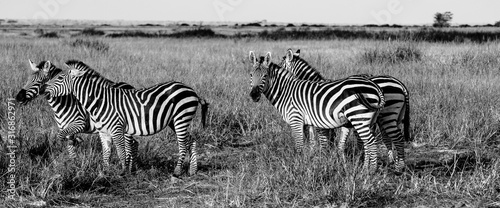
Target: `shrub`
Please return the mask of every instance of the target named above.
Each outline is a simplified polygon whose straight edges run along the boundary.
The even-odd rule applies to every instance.
[[[80,35],[89,36],[101,36],[105,35],[105,32],[100,30],[96,30],[95,28],[85,28],[81,31]]]
[[[141,31],[126,31],[122,33],[118,33],[108,34],[107,37],[117,38],[118,37],[133,37],[154,38],[168,37],[177,38],[190,38],[194,37],[203,38],[210,38],[227,37],[224,35],[220,34],[216,34],[212,29],[208,28],[197,28],[197,29],[178,31],[180,32],[175,32],[170,34],[160,33],[148,33]]]
[[[208,28],[196,28],[198,29],[190,30],[186,30],[178,32],[173,33],[168,35],[168,37],[180,38],[193,37],[209,37],[207,38],[216,37],[224,37],[224,35],[218,34],[215,33],[212,29]]]
[[[148,33],[146,33],[142,31],[138,30],[134,31],[126,31],[119,33],[115,33],[107,34],[106,37],[116,38],[123,37],[152,37],[155,35]]]
[[[54,31],[55,32],[51,32],[45,33],[41,35],[39,35],[39,37],[44,38],[57,38],[59,37],[58,33]]]
[[[97,51],[102,52],[107,52],[109,49],[109,45],[106,43],[102,41],[98,40],[89,40],[79,39],[75,39],[75,40],[68,43],[71,47],[74,47],[88,49]]]
[[[249,23],[247,24],[243,24],[240,26],[245,27],[259,27],[263,26],[259,23]]]

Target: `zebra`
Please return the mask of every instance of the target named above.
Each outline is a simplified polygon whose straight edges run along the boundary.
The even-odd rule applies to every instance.
[[[389,151],[389,160],[395,161],[392,151],[394,145],[397,152],[396,167],[396,171],[400,171],[404,166],[404,147],[403,138],[399,125],[403,121],[404,129],[404,139],[406,142],[410,142],[410,116],[409,93],[405,85],[397,79],[391,76],[376,76],[368,74],[351,75],[351,77],[361,77],[369,79],[378,85],[379,85],[383,92],[386,100],[386,104],[377,117],[377,122],[381,131],[384,135],[383,140]],[[282,65],[299,79],[313,81],[324,81],[326,80],[319,72],[300,57],[300,49],[293,53],[292,49],[288,49],[284,58]],[[345,149],[345,141],[351,129],[342,126],[338,149],[343,153]],[[310,130],[314,127],[310,126]]]
[[[46,84],[46,92],[52,96],[74,95],[96,121],[97,128],[111,136],[113,142],[117,148],[123,172],[133,163],[134,159],[130,152],[130,135],[151,135],[159,132],[168,126],[176,132],[179,151],[179,157],[174,172],[174,176],[180,176],[182,164],[188,148],[191,152],[190,159],[189,175],[194,175],[197,170],[197,160],[196,141],[188,135],[188,128],[197,110],[199,104],[201,104],[202,116],[201,120],[204,128],[208,103],[197,95],[193,89],[180,82],[170,81],[147,88],[138,90],[134,89],[124,89],[113,87],[112,83],[107,79],[81,61],[70,60],[65,63],[69,70]]]
[[[367,79],[361,78],[351,78],[334,81],[316,82],[296,79],[290,72],[276,64],[271,62],[271,54],[269,51],[265,57],[260,57],[258,62],[254,52],[250,50],[249,57],[252,64],[252,68],[250,73],[251,83],[251,89],[250,96],[254,102],[258,102],[263,93],[266,97],[275,108],[281,113],[284,120],[291,126],[292,132],[295,142],[296,149],[300,152],[303,147],[303,129],[304,125],[312,125],[319,128],[321,136],[325,132],[322,130],[336,128],[346,125],[351,124],[358,133],[364,142],[365,157],[363,167],[371,170],[376,167],[377,163],[376,149],[376,138],[371,131],[371,127],[379,110],[383,107],[385,102],[383,94],[379,86]],[[326,146],[326,139],[323,139],[319,141],[321,146]]]
[[[75,144],[80,141],[74,135],[81,133],[93,134],[98,132],[95,126],[95,121],[90,117],[88,112],[83,108],[74,95],[67,95],[58,97],[54,97],[46,95],[45,98],[54,112],[54,117],[58,127],[60,130],[57,135],[57,139],[60,140],[66,139],[66,148],[70,159],[76,159]],[[16,96],[16,100],[23,105],[24,105],[44,93],[41,86],[51,79],[62,73],[62,70],[57,67],[49,61],[42,61],[37,65],[30,60],[28,60],[32,71],[27,82]],[[100,133],[100,139],[102,147],[103,167],[109,167],[109,161],[111,153],[111,137]],[[133,89],[133,86],[123,82],[113,84],[116,87],[127,89]],[[137,141],[132,138],[130,138],[133,142],[133,146],[134,152],[137,152]]]

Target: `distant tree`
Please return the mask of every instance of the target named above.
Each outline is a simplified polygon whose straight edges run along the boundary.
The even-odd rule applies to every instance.
[[[450,25],[450,23],[449,23],[452,19],[453,18],[453,14],[450,12],[446,12],[442,13],[436,13],[434,16],[434,22],[433,26],[436,27],[449,27]]]
[[[496,21],[498,22],[495,22],[494,26],[499,27],[500,27],[500,21]]]

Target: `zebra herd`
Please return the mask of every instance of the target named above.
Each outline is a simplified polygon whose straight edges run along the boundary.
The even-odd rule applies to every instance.
[[[115,145],[123,173],[135,171],[138,143],[132,136],[139,136],[156,134],[168,126],[176,133],[179,152],[179,157],[174,172],[174,176],[182,175],[181,166],[185,156],[189,153],[189,176],[197,172],[197,140],[187,132],[200,104],[203,128],[209,104],[191,88],[182,83],[174,81],[167,82],[143,89],[137,89],[123,82],[115,83],[104,77],[81,61],[71,60],[65,63],[69,70],[61,70],[49,61],[43,61],[37,65],[29,60],[33,72],[27,83],[16,96],[16,100],[24,104],[43,94],[54,112],[56,122],[60,130],[57,136],[58,140],[66,140],[69,157],[75,159],[75,135],[79,133],[99,133],[102,146],[103,165],[108,168],[111,151],[111,144]],[[319,72],[300,57],[300,50],[294,53],[290,48],[279,64],[272,63],[270,51],[264,56],[258,57],[250,50],[249,57],[252,65],[250,75],[252,88],[249,96],[257,103],[263,94],[281,114],[283,118],[291,127],[297,151],[301,152],[304,147],[304,127],[310,126],[312,132],[317,131],[321,150],[327,150],[329,141],[327,135],[331,129],[338,128],[342,129],[338,147],[340,151],[344,150],[344,144],[351,127],[359,135],[364,147],[365,158],[363,168],[370,170],[376,169],[377,163],[377,137],[373,134],[376,125],[384,137],[383,141],[390,153],[395,150],[396,154],[391,158],[398,173],[404,169],[404,141],[409,141],[409,93],[403,83],[393,77],[387,76],[357,75],[337,80],[324,79]],[[402,122],[404,127],[404,139],[400,126]]]

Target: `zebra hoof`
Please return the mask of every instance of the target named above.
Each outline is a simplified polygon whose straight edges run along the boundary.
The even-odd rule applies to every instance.
[[[75,136],[73,142],[74,140],[74,144],[77,145],[81,145],[79,144],[83,142],[83,139],[81,137],[77,136]]]
[[[178,165],[174,170],[173,176],[176,177],[180,177],[182,172],[181,169],[180,165],[179,167]]]
[[[193,176],[196,175],[197,170],[189,170],[189,176]]]

